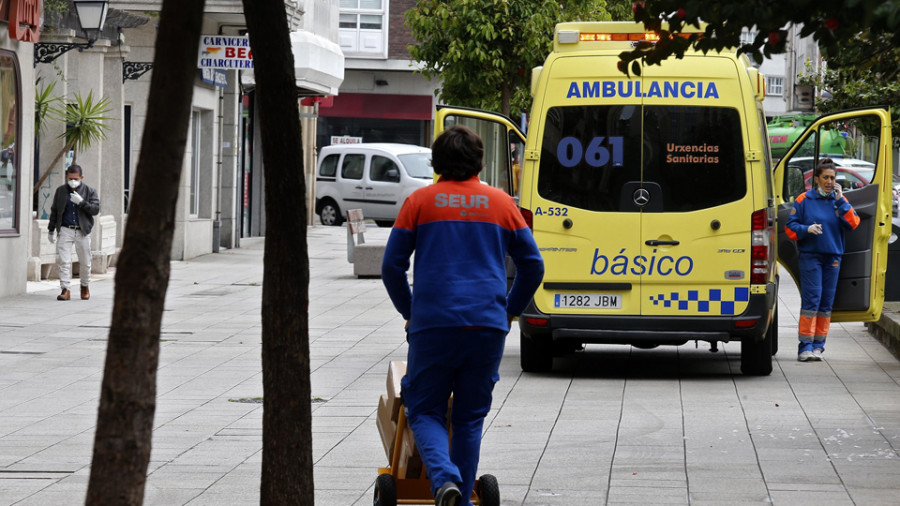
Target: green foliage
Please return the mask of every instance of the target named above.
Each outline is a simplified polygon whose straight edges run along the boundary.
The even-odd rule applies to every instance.
[[[61,97],[52,95],[56,83],[55,81],[46,86],[41,86],[41,79],[39,78],[36,83],[35,102],[35,136],[39,138],[44,130],[49,119],[61,119],[62,112],[58,105],[61,101]]]
[[[874,105],[888,105],[895,106],[900,103],[900,48],[894,47],[890,39],[886,34],[876,35],[869,33],[862,33],[846,42],[839,54],[828,59],[826,68],[816,72],[809,61],[799,80],[801,84],[810,85],[830,93],[832,98],[825,100],[817,98],[816,109],[821,112],[829,112],[858,107],[870,107]],[[900,129],[900,107],[892,107],[892,129]]]
[[[66,0],[43,0],[43,9],[45,13],[50,14],[63,14],[68,12],[69,6],[69,2]]]
[[[45,113],[45,121],[47,117],[66,122],[67,127],[65,132],[58,137],[65,140],[63,147],[51,162],[44,170],[32,189],[35,194],[65,153],[74,148],[76,157],[79,151],[86,149],[96,142],[105,140],[109,126],[102,122],[114,119],[106,116],[111,110],[109,98],[105,97],[95,102],[92,91],[84,98],[80,93],[76,94],[74,103],[66,104],[64,111],[52,106]],[[54,86],[52,83],[39,94],[49,96]]]
[[[648,64],[658,64],[670,56],[681,57],[689,47],[705,52],[734,46],[761,62],[762,57],[785,52],[786,28],[792,25],[802,25],[801,36],[813,36],[828,57],[837,56],[847,42],[863,32],[871,33],[875,37],[882,37],[895,47],[900,46],[900,0],[798,0],[774,2],[769,0],[749,0],[722,2],[710,2],[703,0],[649,0],[633,3],[634,20],[643,22],[647,29],[659,32],[661,41],[653,46],[648,45],[620,55],[623,61],[629,62],[641,59]],[[704,33],[682,38],[676,35],[689,26],[700,27],[701,20],[706,24]],[[758,35],[751,43],[742,45],[740,39],[741,29],[755,27]]]
[[[75,148],[77,152],[85,149],[95,142],[106,139],[106,133],[110,127],[102,122],[113,119],[104,115],[110,112],[110,99],[106,97],[94,102],[93,92],[91,90],[87,97],[83,98],[79,92],[75,97],[76,102],[67,104],[65,114],[67,129],[60,137],[65,139],[67,145]]]
[[[422,73],[428,78],[439,77],[443,81],[439,96],[443,102],[501,112],[507,115],[527,110],[530,106],[531,68],[541,65],[552,48],[553,34],[556,23],[576,19],[610,19],[604,0],[574,0],[564,3],[533,0],[419,0],[414,8],[404,14],[417,44],[408,47],[412,59],[423,65]]]

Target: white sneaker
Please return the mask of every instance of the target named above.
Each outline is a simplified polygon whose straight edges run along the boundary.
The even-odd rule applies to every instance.
[[[824,349],[820,348],[814,348],[812,352],[812,360],[817,361],[821,361],[823,357]]]
[[[803,362],[805,362],[813,360],[818,360],[816,359],[815,359],[812,351],[803,351],[798,354],[798,361]]]

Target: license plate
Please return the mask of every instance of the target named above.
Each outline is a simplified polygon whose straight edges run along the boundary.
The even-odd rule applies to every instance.
[[[564,294],[555,294],[554,305],[557,308],[588,308],[611,309],[621,309],[622,305],[622,296],[618,294],[580,294],[566,293]]]

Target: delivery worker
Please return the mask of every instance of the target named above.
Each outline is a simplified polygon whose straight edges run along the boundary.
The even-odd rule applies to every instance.
[[[484,144],[471,129],[456,125],[437,137],[432,148],[432,167],[441,178],[434,184],[416,191],[404,202],[386,246],[382,268],[383,282],[394,305],[406,321],[409,345],[407,371],[401,382],[402,398],[414,439],[430,479],[436,506],[470,504],[478,464],[483,422],[491,407],[493,386],[499,379],[499,366],[512,319],[523,311],[543,278],[543,261],[530,231],[511,196],[479,181],[478,173],[483,169]],[[516,265],[516,276],[508,294],[505,259],[508,253]],[[411,290],[406,274],[415,251],[415,291]],[[453,393],[451,417],[452,439],[448,448],[447,407]]]

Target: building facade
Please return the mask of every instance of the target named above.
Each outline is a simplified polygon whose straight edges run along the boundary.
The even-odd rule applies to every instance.
[[[415,0],[340,0],[339,44],[345,56],[345,78],[338,95],[319,105],[318,148],[337,142],[394,142],[430,146],[433,136],[432,122],[437,101],[435,91],[441,86],[437,79],[430,81],[416,71],[418,67],[410,58],[407,46],[415,42],[409,29],[405,24],[405,13],[416,6]]]
[[[52,191],[64,181],[64,169],[74,161],[84,168],[84,181],[98,190],[102,209],[91,237],[95,271],[105,269],[121,245],[143,134],[152,72],[154,56],[161,0],[110,1],[105,26],[92,45],[56,55],[52,61],[36,62],[34,41],[0,40],[0,113],[10,92],[15,97],[10,125],[16,129],[16,144],[36,147],[14,155],[15,169],[0,172],[0,190],[0,261],[5,266],[0,281],[0,296],[25,292],[26,280],[54,275],[55,251],[47,239],[46,227]],[[193,92],[192,110],[177,207],[172,260],[181,260],[239,245],[241,237],[265,234],[263,168],[258,130],[255,126],[253,69],[204,67],[202,53],[211,42],[247,36],[241,0],[206,0],[202,36],[219,38],[202,39]],[[290,25],[298,96],[335,95],[343,79],[343,56],[338,45],[339,0],[284,0]],[[107,101],[106,139],[79,151],[65,151],[60,135],[67,129],[63,121],[48,121],[35,142],[34,114],[35,92],[53,84],[53,93],[66,105],[89,96]],[[44,19],[39,41],[45,47],[57,44],[84,44],[89,35],[82,30],[69,1],[56,11],[39,13],[36,19]],[[315,159],[315,123],[311,107],[299,106],[304,131],[305,169],[311,178]],[[38,0],[0,0],[0,15],[18,2],[41,9]],[[7,90],[4,79],[7,56],[17,85]],[[31,188],[44,172],[49,172],[33,196]]]
[[[786,52],[781,54],[775,54],[761,62],[754,62],[754,64],[766,78],[766,95],[763,105],[768,118],[785,114],[805,112],[812,112],[815,106],[814,91],[811,87],[800,84],[799,75],[809,71],[816,72],[821,68],[821,56],[817,45],[812,36],[800,37],[801,26],[792,25],[787,29]],[[758,32],[754,29],[744,30],[741,37],[742,43],[751,43],[756,37]]]
[[[32,210],[32,181],[30,170],[34,160],[34,95],[33,42],[40,38],[41,9],[37,0],[0,0],[0,199],[0,291],[0,296],[23,292],[26,285],[26,266],[30,249]]]

